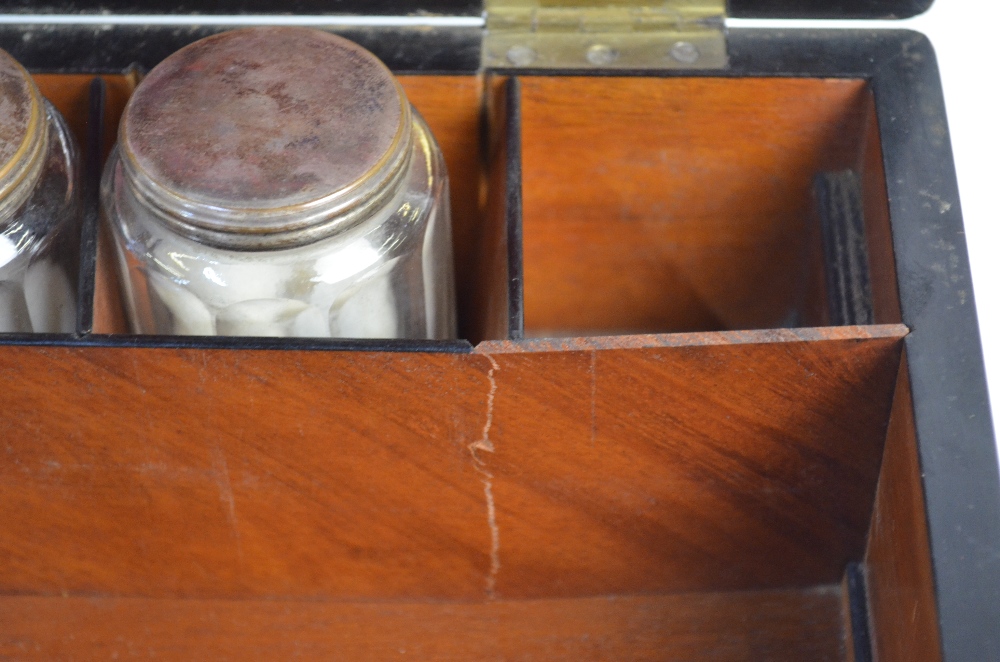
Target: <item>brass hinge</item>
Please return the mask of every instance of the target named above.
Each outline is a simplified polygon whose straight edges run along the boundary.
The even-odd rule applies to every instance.
[[[725,0],[667,0],[659,2],[627,0],[609,0],[583,5],[572,0],[486,0],[486,33],[483,45],[483,63],[485,67],[597,69],[712,69],[725,67],[727,63],[725,32]]]

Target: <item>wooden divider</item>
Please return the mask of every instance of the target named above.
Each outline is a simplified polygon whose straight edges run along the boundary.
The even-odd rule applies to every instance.
[[[0,558],[0,593],[186,597],[409,598],[448,599],[566,597],[609,594],[774,588],[836,582],[847,560],[861,558],[904,327],[892,326],[749,333],[736,337],[620,337],[612,347],[562,350],[484,345],[474,354],[95,347],[8,346],[0,356],[0,387],[5,394],[4,464],[0,465]]]
[[[86,134],[86,125],[88,117],[89,85],[96,75],[90,74],[61,74],[35,74],[33,77],[43,95],[61,112],[69,125],[80,146],[84,145]],[[105,119],[105,143],[103,147],[106,156],[116,139],[118,120],[137,81],[136,75],[100,75],[105,82],[107,91],[107,111]]]

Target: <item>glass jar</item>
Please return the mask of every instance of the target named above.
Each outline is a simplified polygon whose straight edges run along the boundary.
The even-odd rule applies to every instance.
[[[0,332],[74,332],[76,325],[76,288],[79,253],[80,209],[78,151],[61,115],[41,94],[27,71],[6,52],[0,51],[0,214]]]
[[[204,335],[387,338],[446,338],[455,336],[454,292],[447,177],[441,153],[427,126],[411,106],[397,80],[375,56],[352,42],[322,31],[305,28],[279,27],[235,30],[197,41],[162,61],[139,85],[125,110],[115,150],[106,168],[102,186],[102,208],[114,231],[130,324],[137,333]]]

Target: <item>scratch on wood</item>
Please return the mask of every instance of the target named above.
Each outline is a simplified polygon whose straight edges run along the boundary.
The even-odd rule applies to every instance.
[[[487,395],[486,417],[481,437],[470,444],[468,448],[473,459],[476,470],[482,477],[487,513],[487,521],[491,536],[490,555],[490,567],[486,580],[486,591],[489,599],[495,599],[497,578],[501,566],[500,559],[500,535],[496,517],[496,510],[492,484],[493,476],[479,456],[477,451],[495,452],[495,448],[489,436],[493,420],[494,403],[497,387],[495,372],[500,369],[498,364],[492,356],[485,354],[491,365],[487,373],[487,379],[489,383],[489,391]]]
[[[499,531],[496,520],[496,512],[491,479],[483,479],[484,492],[486,499],[488,522],[491,534],[490,567],[486,582],[487,595],[490,600],[496,599],[496,588],[497,578],[500,568],[500,558],[499,554],[500,548]]]
[[[497,387],[495,376],[495,372],[499,370],[499,366],[495,360],[491,355],[485,354],[486,358],[490,361],[491,367],[487,373],[487,379],[489,383],[489,391],[487,395],[487,399],[486,418],[480,439],[478,439],[468,446],[477,465],[481,467],[482,463],[476,452],[480,450],[488,452],[494,452],[494,447],[489,435],[492,425],[494,404]]]
[[[208,367],[207,362],[207,352],[202,351],[200,355],[201,359],[201,363],[198,369],[199,379],[201,386],[204,386],[206,382],[206,372]]]
[[[595,444],[596,438],[596,351],[591,349],[590,356],[590,375],[591,379],[590,400],[591,435],[590,436],[591,444]]]
[[[214,446],[212,451],[214,475],[219,492],[220,500],[227,509],[227,517],[236,543],[238,556],[242,562],[243,554],[240,533],[228,466],[224,453],[220,447]]]
[[[133,375],[131,381],[131,383],[138,387],[139,390],[145,395],[147,391],[143,384],[142,376],[144,375],[144,371],[138,360],[138,355],[133,353],[132,356],[132,363]]]

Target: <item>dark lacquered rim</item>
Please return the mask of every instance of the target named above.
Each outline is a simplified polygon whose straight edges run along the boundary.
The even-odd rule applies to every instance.
[[[269,0],[215,0],[211,2],[170,2],[166,0],[105,0],[91,1],[69,0],[50,0],[46,2],[32,2],[28,0],[8,0],[0,3],[0,13],[41,14],[181,15],[190,14],[219,15],[266,15],[271,14],[408,16],[480,16],[483,11],[483,0],[426,0],[410,5],[402,4],[397,0],[289,0],[279,3]],[[728,15],[736,17],[775,18],[891,19],[911,17],[926,10],[934,0],[828,0],[822,3],[815,0],[728,0]]]

